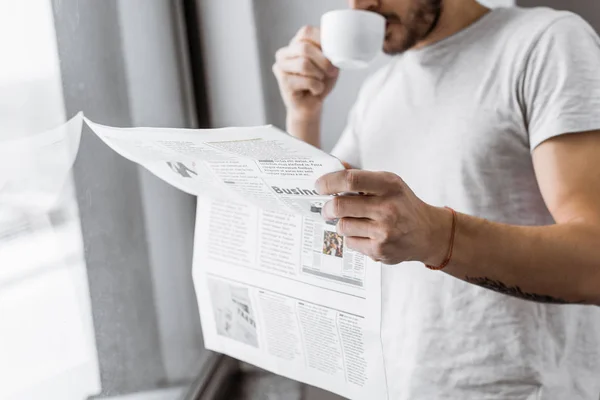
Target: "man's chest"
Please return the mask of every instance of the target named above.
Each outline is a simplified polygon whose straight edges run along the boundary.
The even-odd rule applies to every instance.
[[[472,195],[497,196],[499,191],[510,191],[512,186],[519,185],[525,180],[527,185],[535,184],[527,134],[524,125],[513,104],[508,101],[499,99],[495,102],[475,96],[462,95],[453,100],[451,96],[438,94],[437,98],[428,103],[415,104],[411,99],[398,97],[396,101],[385,100],[392,96],[378,96],[364,115],[359,136],[360,157],[363,169],[391,171],[402,177],[417,194],[432,202],[444,201],[451,192],[479,192]]]

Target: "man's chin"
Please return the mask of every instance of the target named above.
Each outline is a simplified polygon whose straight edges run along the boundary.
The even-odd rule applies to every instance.
[[[387,37],[386,38],[383,45],[383,52],[388,55],[396,55],[401,54],[411,49],[417,44],[416,35],[406,34],[398,35]]]
[[[391,44],[384,43],[384,45],[382,49],[384,54],[391,56],[396,55],[398,55],[404,53],[407,49],[404,48],[404,46],[400,46]]]

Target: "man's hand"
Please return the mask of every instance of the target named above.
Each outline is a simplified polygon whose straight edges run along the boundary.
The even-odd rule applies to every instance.
[[[452,216],[449,211],[431,206],[420,200],[411,190],[400,177],[392,173],[355,170],[346,170],[325,175],[318,180],[316,188],[319,193],[325,195],[334,195],[342,193],[361,193],[359,196],[339,196],[325,204],[322,210],[323,217],[327,219],[338,219],[337,232],[345,237],[345,242],[347,246],[385,264],[396,264],[406,261],[421,261],[428,264],[437,265],[442,263],[446,254],[451,228]]]
[[[275,64],[273,66],[273,71],[277,79],[282,97],[288,112],[288,117],[297,120],[309,120],[319,118],[322,108],[323,101],[333,88],[338,77],[339,70],[331,64],[329,60],[322,53],[320,42],[320,32],[318,28],[305,25],[291,41],[289,45],[277,51]]]

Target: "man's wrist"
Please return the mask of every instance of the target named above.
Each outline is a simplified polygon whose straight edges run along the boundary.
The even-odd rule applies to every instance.
[[[306,114],[300,115],[288,112],[286,120],[286,129],[291,135],[316,147],[320,147],[320,132],[321,114],[313,115],[308,118]]]
[[[320,109],[308,112],[287,111],[286,122],[288,126],[310,126],[319,125],[321,121],[322,110]]]
[[[450,240],[452,233],[452,222],[453,218],[452,211],[446,208],[443,208],[430,206],[430,215],[428,223],[429,225],[429,236],[426,247],[427,249],[423,262],[428,265],[434,266],[438,266],[444,263],[449,252]]]

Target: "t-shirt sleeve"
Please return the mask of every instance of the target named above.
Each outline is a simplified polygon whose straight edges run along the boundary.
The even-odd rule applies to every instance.
[[[569,13],[552,23],[540,36],[531,52],[526,65],[523,84],[524,104],[531,151],[544,141],[553,137],[569,133],[584,132],[600,129],[600,39],[591,26],[580,17]]]
[[[337,143],[332,150],[331,154],[339,159],[355,168],[361,168],[361,162],[359,153],[359,149],[357,133],[358,128],[358,100],[350,112],[347,124]]]

